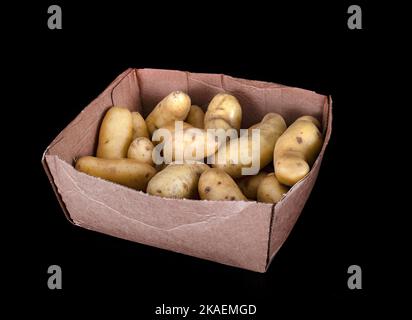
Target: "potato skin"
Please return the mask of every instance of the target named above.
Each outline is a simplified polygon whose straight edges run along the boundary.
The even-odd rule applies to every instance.
[[[267,173],[268,172],[262,172],[262,171],[255,175],[246,176],[244,177],[239,179],[237,182],[238,185],[243,194],[249,199],[252,200],[256,200],[257,198],[257,191],[258,187],[262,180],[266,177]]]
[[[252,129],[259,129],[260,140],[259,151],[259,170],[269,164],[273,159],[273,151],[277,140],[286,129],[286,124],[282,116],[276,113],[268,113],[262,120],[261,122],[256,124],[249,128],[249,135],[238,138],[227,142],[225,150],[222,148],[217,151],[215,155],[217,163],[211,165],[215,168],[220,168],[226,172],[231,176],[235,178],[240,178],[242,175],[242,168],[249,168],[252,164],[252,157],[257,158],[257,154],[252,152],[257,149],[253,144]],[[238,163],[234,163],[230,156],[231,144],[236,143],[238,144]],[[222,152],[226,152],[224,164],[219,162],[219,154]],[[243,158],[250,157],[250,161],[246,163],[240,163],[243,154]],[[247,144],[248,148],[247,150],[241,147]]]
[[[167,125],[154,132],[152,139],[157,141],[158,135],[162,135],[160,129],[167,129],[171,136],[160,136],[160,141],[165,141],[164,150],[164,154],[165,160],[169,162],[177,160],[183,161],[192,160],[200,160],[214,154],[220,146],[218,141],[216,141],[214,134],[210,133],[203,129],[196,128],[185,122],[180,122],[180,128],[182,128],[182,132],[176,132],[175,127],[176,122]],[[171,148],[171,158],[168,157],[167,147],[167,143]],[[153,141],[155,144],[160,142]],[[197,149],[199,149],[199,153],[197,153]]]
[[[204,129],[204,120],[205,114],[202,109],[198,106],[196,105],[192,105],[190,108],[190,110],[187,117],[185,121],[194,127]]]
[[[139,112],[132,112],[132,116],[133,136],[133,140],[137,138],[142,137],[149,138],[149,134],[145,120]]]
[[[299,118],[293,123],[289,127],[277,141],[274,151],[274,165],[276,177],[280,183],[288,186],[292,186],[308,174],[322,147],[323,141],[322,135],[317,126],[319,123],[316,119],[310,116],[304,116]]]
[[[154,167],[154,163],[152,157],[152,153],[154,148],[153,144],[148,138],[144,137],[139,137],[135,139],[134,139],[130,145],[128,151],[127,158],[132,159],[134,159],[139,162],[148,164]]]
[[[171,122],[178,121],[183,121],[187,116],[190,110],[191,104],[191,100],[189,96],[185,93],[180,91],[173,91],[162,100],[161,100],[147,117],[146,120],[146,124],[150,134],[152,134],[155,130],[164,126]]]
[[[225,172],[219,169],[211,168],[202,173],[199,180],[198,189],[201,200],[220,200],[227,201],[242,200],[247,201],[247,199],[241,191],[234,180]]]
[[[132,140],[133,133],[132,118],[131,112],[125,108],[115,106],[110,108],[107,112],[100,127],[97,151],[96,153],[97,157],[105,159],[118,159],[125,158],[127,154],[128,148]]]
[[[107,180],[141,191],[145,191],[148,181],[155,175],[156,171],[152,166],[139,162],[133,159],[103,159],[90,156],[86,156],[78,159],[75,166],[77,170],[93,176]]]
[[[289,188],[279,183],[274,173],[270,173],[265,176],[261,181],[257,189],[257,199],[259,202],[272,203],[276,203],[288,192]]]
[[[242,109],[240,104],[236,97],[232,95],[225,93],[216,94],[209,104],[204,118],[204,128],[207,129],[225,129],[225,130],[233,128],[239,130],[241,125],[242,115]]]
[[[202,163],[190,164],[174,164],[172,163],[164,169],[156,174],[149,182],[147,188],[147,193],[158,196],[169,198],[181,199],[185,198],[190,199],[194,199],[198,198],[198,183],[201,173],[210,168],[206,164]]]

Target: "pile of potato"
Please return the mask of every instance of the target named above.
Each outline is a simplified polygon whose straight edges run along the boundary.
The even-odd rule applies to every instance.
[[[260,141],[259,155],[253,153],[251,134],[220,142],[209,134],[207,129],[240,129],[242,117],[242,108],[236,97],[227,93],[219,93],[210,101],[206,113],[198,106],[192,105],[190,97],[184,92],[174,91],[161,100],[145,120],[138,112],[131,112],[125,108],[114,106],[107,111],[100,128],[96,157],[88,156],[79,158],[76,162],[76,169],[87,174],[102,178],[138,190],[145,191],[149,194],[168,198],[214,200],[255,200],[268,203],[277,203],[292,186],[308,174],[323,144],[319,121],[310,116],[303,116],[297,119],[288,127],[280,114],[270,112],[258,123],[251,126],[248,130],[259,129]],[[179,148],[185,156],[182,163],[171,163],[167,165],[155,165],[152,155],[155,146],[159,141],[156,130],[167,127],[174,136],[175,121],[183,121],[183,141],[177,144],[173,135],[171,153],[173,160]],[[232,163],[229,146],[234,143],[238,144],[239,155],[259,156],[259,171],[256,175],[242,176],[242,169],[250,167],[252,163]],[[220,157],[224,152],[226,156],[224,163],[205,165],[204,157]],[[199,145],[204,152],[198,156],[194,151],[190,151],[190,159],[195,161],[185,161],[189,157],[185,152]],[[197,128],[196,135],[192,134],[193,128]],[[224,143],[227,148],[221,148]]]

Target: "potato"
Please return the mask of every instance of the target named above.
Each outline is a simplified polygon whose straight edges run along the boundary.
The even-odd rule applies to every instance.
[[[166,129],[171,133],[169,134],[173,135],[176,129],[176,127],[180,128],[178,126],[180,125],[176,126],[176,121],[172,122],[167,124],[168,125],[163,126],[160,128],[158,129]],[[180,123],[183,125],[180,127],[181,128],[184,130],[190,128],[195,128],[190,124],[186,122],[182,121]],[[152,139],[153,144],[156,145],[162,141],[163,141],[163,136],[160,136],[160,139],[156,139],[156,137],[155,135]]]
[[[133,140],[137,138],[142,137],[149,138],[149,134],[146,123],[144,119],[139,112],[132,112],[132,116],[133,136]]]
[[[248,199],[252,200],[256,200],[257,198],[257,190],[260,183],[264,178],[267,174],[267,172],[260,172],[256,175],[254,175],[246,176],[238,180],[237,183],[242,192]]]
[[[155,130],[164,126],[171,122],[178,120],[183,121],[187,116],[189,112],[191,104],[191,100],[189,96],[185,93],[180,91],[173,91],[162,100],[161,100],[147,117],[146,120],[146,124],[150,134],[152,135]]]
[[[118,159],[125,158],[127,154],[128,148],[132,140],[133,132],[132,117],[131,113],[128,109],[119,107],[112,107],[107,111],[100,128],[97,151],[97,157],[105,159]]]
[[[242,115],[242,109],[237,99],[232,95],[225,93],[216,94],[209,104],[204,119],[204,129],[222,129],[227,130],[233,128],[239,130],[241,125]]]
[[[206,131],[207,130],[192,127],[191,125],[184,122],[176,122],[173,124],[169,124],[164,127],[157,130],[153,133],[152,139],[155,145],[156,144],[160,143],[155,140],[164,142],[164,146],[157,146],[155,150],[155,157],[159,152],[158,148],[163,147],[163,153],[165,160],[169,163],[176,160],[182,161],[193,160],[200,160],[213,154],[216,152],[219,146],[219,141],[216,140],[214,134]]]
[[[153,144],[148,138],[144,137],[140,137],[133,140],[129,147],[127,157],[131,159],[134,159],[142,163],[145,163],[150,165],[153,166],[154,164],[152,157],[152,153],[154,148]]]
[[[261,122],[252,126],[249,130],[249,134],[240,136],[239,138],[230,140],[215,153],[213,161],[214,162],[213,167],[222,169],[234,178],[238,178],[246,173],[250,174],[250,172],[242,172],[242,169],[246,169],[250,170],[255,167],[256,174],[261,169],[270,163],[273,159],[273,151],[277,140],[286,129],[286,124],[282,116],[276,113],[268,113],[262,120]],[[253,142],[252,129],[259,129],[260,143],[258,144]],[[231,148],[237,148],[237,160],[232,154]]]
[[[198,162],[200,163],[188,164],[176,164],[172,163],[160,172],[157,173],[149,182],[147,188],[147,192],[152,195],[163,196],[161,197],[184,199],[182,198],[193,199],[198,198],[198,190],[197,190],[199,178],[202,172],[203,172],[209,168],[206,164]]]
[[[257,192],[257,200],[260,202],[272,203],[276,203],[288,192],[289,188],[279,183],[276,178],[274,173],[269,173],[263,178],[258,187]]]
[[[219,169],[211,168],[202,173],[199,180],[198,189],[201,200],[242,200],[247,201],[247,199],[241,191],[234,180],[225,172]]]
[[[156,171],[153,167],[147,164],[141,163],[133,159],[105,159],[89,156],[79,158],[76,162],[76,169],[87,174],[107,180],[132,188],[138,190],[145,191],[148,181],[155,175]]]
[[[204,120],[205,114],[202,109],[199,106],[195,105],[191,105],[189,113],[185,121],[194,127],[203,129],[204,127]]]
[[[288,186],[292,186],[308,174],[322,147],[323,141],[322,135],[318,128],[319,122],[314,118],[310,116],[305,116],[297,119],[282,135],[277,142],[274,151],[274,165],[276,177],[280,183]]]

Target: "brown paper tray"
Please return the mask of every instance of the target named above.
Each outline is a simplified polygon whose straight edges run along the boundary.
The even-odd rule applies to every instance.
[[[311,91],[264,82],[240,79],[218,74],[205,74],[166,70],[144,69],[128,69],[120,75],[57,136],[44,152],[42,163],[66,217],[75,225],[117,237],[189,255],[259,272],[265,272],[274,256],[286,239],[294,225],[315,183],[324,153],[330,137],[332,125],[331,98]],[[294,186],[280,202],[275,205],[253,202],[179,200],[156,197],[76,171],[73,166],[75,158],[95,153],[99,126],[106,110],[114,105],[120,105],[147,115],[158,101],[173,90],[182,90],[190,95],[193,104],[205,106],[216,93],[224,91],[234,94],[239,100],[243,108],[243,128],[259,121],[267,112],[279,112],[289,124],[300,115],[311,115],[320,120],[323,125],[325,137],[324,145],[308,176]]]

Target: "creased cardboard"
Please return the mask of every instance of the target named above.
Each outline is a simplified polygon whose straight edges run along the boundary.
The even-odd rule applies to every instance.
[[[140,69],[128,69],[114,80],[107,89],[81,112],[53,141],[45,151],[42,160],[43,165],[66,216],[75,225],[121,238],[258,272],[265,272],[274,256],[286,239],[294,225],[315,183],[326,146],[331,133],[331,102],[329,98],[310,91],[265,82],[240,79],[218,74],[202,74],[168,70]],[[173,90],[182,90],[190,95],[193,103],[206,108],[212,97],[219,92],[225,91],[235,95],[243,107],[243,127],[247,127],[259,121],[267,112],[279,112],[289,124],[302,115],[311,115],[322,121],[325,139],[322,150],[309,175],[293,187],[278,205],[239,201],[211,201],[167,199],[153,196],[76,171],[73,166],[75,158],[95,153],[99,127],[106,110],[115,104],[140,112],[146,116],[161,99]]]

